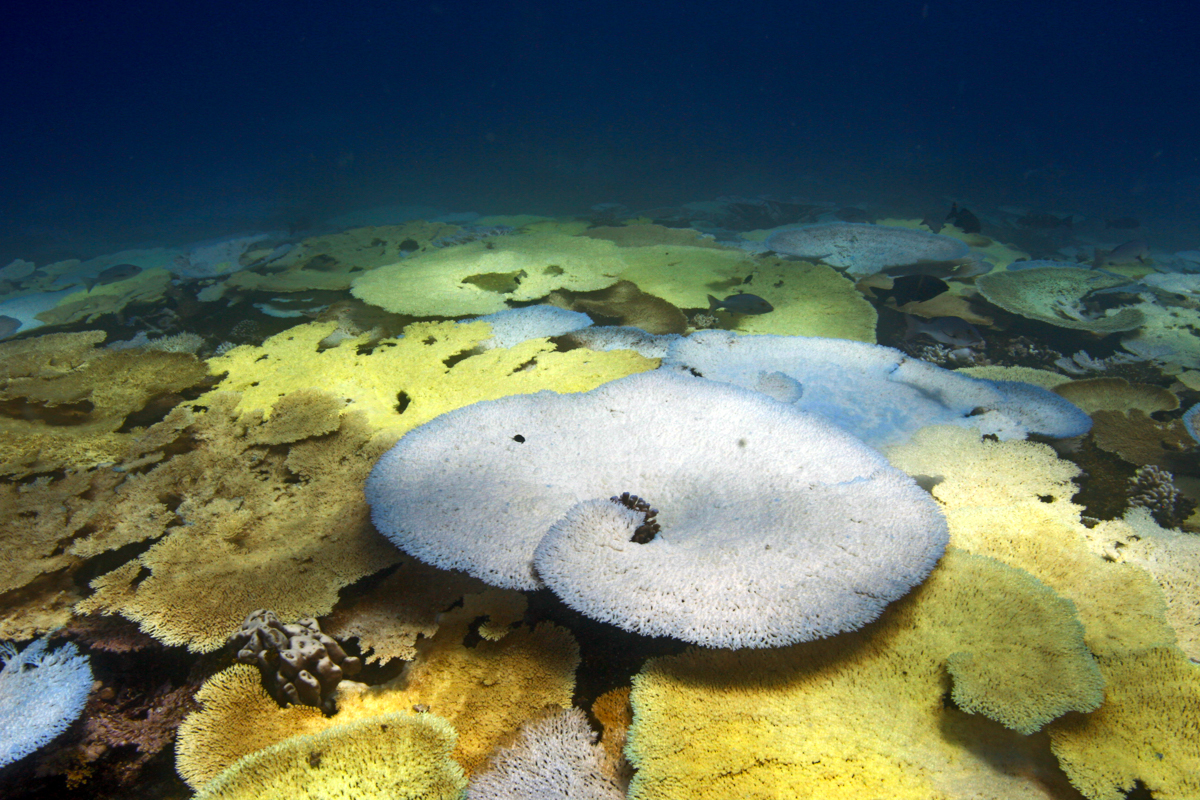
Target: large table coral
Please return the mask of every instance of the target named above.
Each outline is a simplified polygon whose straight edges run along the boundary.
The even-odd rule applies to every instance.
[[[168,459],[145,474],[145,480],[158,483],[158,492],[175,495],[177,522],[143,554],[93,581],[95,592],[78,606],[81,612],[121,613],[161,641],[200,652],[216,650],[250,612],[268,606],[286,618],[321,615],[332,610],[339,588],[394,563],[400,555],[372,529],[358,485],[390,440],[377,438],[361,415],[342,417],[338,433],[300,441],[286,448],[254,443],[254,430],[236,416],[237,395],[210,396],[204,413],[181,409],[161,424],[177,447],[180,440],[195,442],[199,447]],[[94,551],[125,544],[109,532],[107,541],[97,541],[98,534],[78,545]]]
[[[546,339],[533,339],[509,348],[475,349],[492,336],[489,323],[416,323],[407,327],[402,337],[386,340],[365,353],[370,338],[350,339],[333,348],[321,350],[318,344],[338,327],[333,322],[302,324],[266,340],[262,346],[242,346],[209,361],[212,370],[227,373],[215,391],[239,391],[239,412],[261,410],[270,415],[281,397],[296,390],[317,388],[347,400],[347,410],[362,411],[373,428],[399,435],[445,412],[479,400],[549,389],[561,392],[585,391],[612,379],[654,368],[658,363],[629,351],[600,353],[581,348],[561,353]]]

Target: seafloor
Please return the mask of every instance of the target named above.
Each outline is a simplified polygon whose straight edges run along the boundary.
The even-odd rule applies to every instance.
[[[925,221],[821,202],[727,198],[641,212],[610,205],[567,217],[456,215],[250,234],[41,264],[18,259],[0,269],[0,593],[0,640],[11,642],[0,677],[0,798],[340,797],[966,799],[1200,797],[1200,476],[1195,419],[1200,397],[1200,252],[1156,250],[1133,220],[1087,220],[1026,209],[944,209]],[[401,440],[399,455],[364,488],[378,459]],[[667,384],[635,377],[671,371]]]

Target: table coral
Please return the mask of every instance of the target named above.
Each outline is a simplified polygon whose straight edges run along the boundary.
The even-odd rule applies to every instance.
[[[134,277],[109,284],[96,285],[92,289],[68,294],[61,298],[53,308],[37,314],[37,319],[48,325],[64,325],[79,321],[91,322],[101,316],[120,312],[127,306],[137,303],[152,303],[160,301],[171,284],[172,274],[165,269],[154,268],[145,270]]]
[[[377,438],[360,415],[342,416],[338,433],[296,442],[286,449],[253,444],[254,431],[236,416],[237,395],[216,395],[206,398],[207,411],[196,415],[180,430],[168,419],[162,425],[195,448],[166,460],[141,476],[148,489],[175,496],[174,521],[162,538],[136,558],[94,580],[95,593],[80,604],[80,612],[121,613],[163,642],[203,653],[217,648],[251,611],[267,606],[286,618],[321,615],[333,609],[338,589],[395,562],[400,555],[372,529],[359,486],[367,471],[390,440]],[[114,547],[112,530],[77,543],[92,552]]]
[[[294,737],[243,758],[200,789],[195,800],[254,800],[290,796],[320,797],[324,800],[394,800],[401,797],[428,800],[459,800],[466,785],[465,773],[449,756],[457,735],[450,723],[435,715],[400,712],[355,721],[309,734]]]
[[[515,742],[494,754],[485,770],[472,777],[465,800],[579,800],[623,800],[625,793],[613,777],[603,749],[595,743],[595,736],[582,709],[573,708],[524,724]]]
[[[472,624],[481,616],[506,613],[509,598],[506,594],[490,592],[465,598],[463,606],[444,615],[436,637],[419,645],[420,654],[403,675],[385,684],[370,687],[344,680],[336,695],[337,714],[328,718],[306,706],[281,707],[263,690],[257,669],[238,664],[212,677],[196,696],[203,708],[187,718],[179,730],[177,769],[189,784],[198,788],[242,757],[293,736],[383,714],[420,708],[447,718],[461,733],[452,755],[469,774],[482,766],[493,749],[507,740],[525,722],[539,716],[548,707],[569,707],[574,689],[574,674],[579,662],[578,646],[568,630],[544,622],[536,628],[521,627],[496,640],[485,640],[469,648],[462,643]]]
[[[201,384],[210,375],[207,366],[191,354],[136,350],[114,351],[93,348],[105,337],[102,332],[52,335],[0,345],[0,362],[6,362],[0,377],[0,473],[18,477],[70,467],[83,468],[122,458],[135,436],[123,430],[131,416],[148,408],[163,412],[182,399],[179,393]]]
[[[988,558],[950,551],[928,582],[861,632],[770,651],[691,651],[683,655],[651,660],[633,682],[634,723],[626,750],[637,769],[629,794],[632,800],[767,798],[887,797],[908,800],[961,797],[1045,798],[1039,783],[1055,771],[1049,756],[977,715],[965,716],[943,702],[950,684],[945,672],[948,659],[990,661],[989,674],[956,675],[955,697],[971,697],[974,707],[1027,730],[1070,708],[1093,709],[1100,702],[1099,675],[1079,637],[1071,606],[1026,574]],[[1001,751],[1022,753],[1026,764],[1005,764],[988,753],[999,742]],[[1022,620],[1017,631],[998,621],[1010,612]],[[1021,669],[1026,660],[1040,667],[1034,674]]]
[[[924,481],[941,504],[948,520],[951,545],[996,558],[1033,574],[1077,605],[1088,645],[1097,653],[1115,653],[1173,642],[1173,634],[1164,616],[1166,608],[1162,594],[1147,572],[1103,561],[1090,550],[1087,528],[1080,521],[1081,507],[1071,502],[1079,467],[1058,457],[1049,446],[1031,442],[989,442],[961,428],[941,426],[921,430],[908,444],[889,450],[890,462]]]
[[[525,301],[540,299],[556,289],[590,291],[614,284],[625,264],[612,242],[555,233],[537,233],[502,237],[421,253],[394,264],[373,270],[355,280],[351,290],[355,297],[393,312],[415,316],[455,316],[489,314],[504,309],[508,300]]]
[[[543,393],[504,398],[459,409],[409,433],[375,465],[365,489],[376,526],[406,552],[442,568],[463,570],[499,587],[533,589],[545,582],[572,608],[625,629],[719,647],[772,647],[860,627],[925,577],[941,555],[946,531],[926,492],[887,466],[879,454],[840,428],[752,391],[659,369],[616,381],[581,395]],[[644,516],[606,499],[633,488],[660,509],[661,534],[644,545],[629,541]]]
[[[1090,800],[1123,800],[1139,781],[1152,796],[1164,798],[1192,798],[1200,796],[1200,667],[1190,662],[1178,648],[1162,647],[1099,658],[1107,685],[1105,702],[1097,711],[1056,721],[1050,728],[1053,749],[1069,779]]]
[[[1139,308],[1127,307],[1108,313],[1092,312],[1085,307],[1091,293],[1128,283],[1128,279],[1122,276],[1080,268],[1066,267],[1041,267],[1029,269],[994,272],[981,276],[976,283],[982,295],[990,302],[1014,314],[1060,327],[1102,335],[1136,329],[1147,320]]]
[[[208,362],[214,371],[228,373],[215,391],[240,391],[239,413],[262,409],[268,417],[282,396],[301,389],[321,389],[347,401],[347,410],[364,411],[372,428],[398,435],[455,408],[481,400],[548,389],[560,392],[584,391],[616,378],[654,368],[657,362],[628,351],[601,353],[581,348],[559,353],[547,339],[532,339],[513,347],[476,352],[476,347],[492,336],[488,323],[413,323],[400,338],[379,342],[370,353],[359,352],[369,337],[346,340],[336,347],[319,351],[318,343],[336,329],[336,322],[302,324],[266,340],[262,346],[242,346]]]

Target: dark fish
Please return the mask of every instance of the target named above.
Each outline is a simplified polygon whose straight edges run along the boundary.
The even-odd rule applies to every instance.
[[[1111,229],[1121,229],[1130,230],[1140,228],[1140,222],[1137,218],[1129,216],[1107,221],[1105,227]]]
[[[756,295],[744,293],[727,296],[724,300],[720,300],[708,294],[709,310],[724,309],[731,313],[751,315],[763,314],[773,311],[773,307],[768,301]]]
[[[0,315],[0,339],[10,336],[18,331],[22,325],[21,320],[5,315]]]
[[[1095,250],[1094,265],[1095,269],[1102,269],[1107,266],[1122,265],[1137,263],[1145,263],[1149,256],[1149,248],[1147,242],[1143,240],[1132,240],[1121,245],[1111,251],[1106,252],[1098,248]]]
[[[965,233],[981,233],[981,224],[978,218],[974,214],[964,207],[962,208],[958,207],[956,203],[952,203],[951,211],[946,215],[946,221],[950,222]]]
[[[90,293],[97,285],[106,285],[129,279],[136,276],[142,272],[142,268],[132,264],[118,264],[105,269],[95,276],[84,280],[84,284]]]
[[[1031,212],[1024,215],[1016,220],[1017,224],[1031,228],[1050,229],[1062,227],[1071,228],[1073,224],[1073,215],[1068,215],[1064,217],[1058,217],[1052,214],[1036,212]]]
[[[911,315],[905,315],[906,327],[905,339],[912,339],[922,334],[941,343],[955,347],[968,347],[982,344],[984,340],[982,335],[975,326],[958,317],[939,317],[927,320],[921,320]]]

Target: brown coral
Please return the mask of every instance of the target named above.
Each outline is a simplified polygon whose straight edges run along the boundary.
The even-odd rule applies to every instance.
[[[322,632],[316,620],[307,617],[295,623],[283,623],[272,611],[261,609],[249,614],[240,629],[230,636],[230,644],[236,648],[236,659],[241,663],[257,665],[268,680],[268,686],[281,704],[301,704],[320,708],[330,714],[334,709],[333,694],[342,678],[356,675],[361,667],[360,659],[347,655],[338,642]]]

